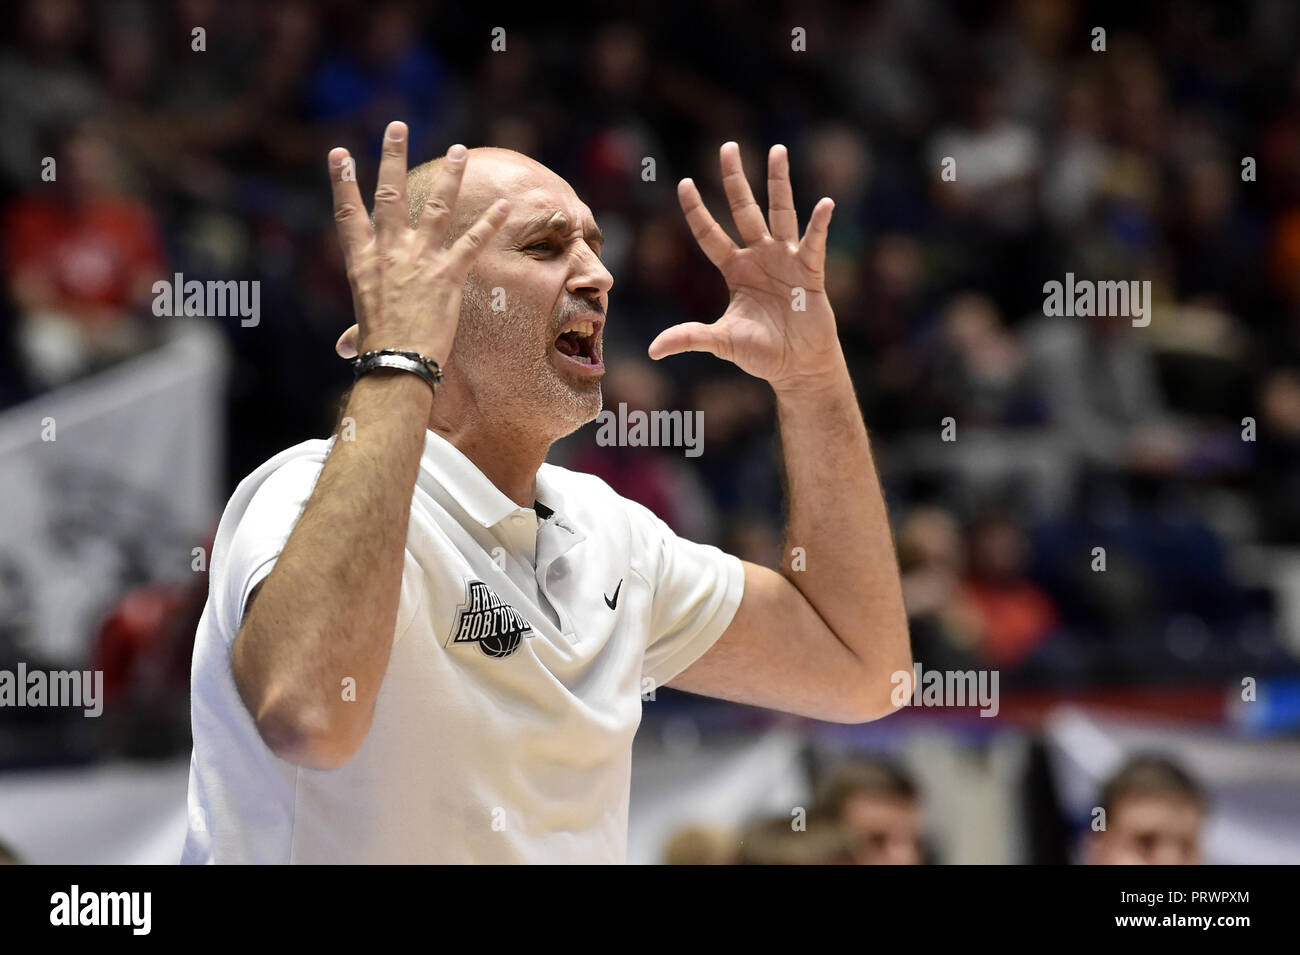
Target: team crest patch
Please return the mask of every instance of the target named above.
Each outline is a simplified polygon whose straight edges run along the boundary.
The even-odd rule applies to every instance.
[[[477,643],[482,652],[491,657],[507,657],[517,650],[522,639],[533,634],[530,624],[512,607],[506,603],[483,582],[470,579],[467,583],[467,601],[458,610],[456,621],[447,645]]]

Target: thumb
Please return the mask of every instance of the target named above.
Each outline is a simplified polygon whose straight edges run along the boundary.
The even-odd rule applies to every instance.
[[[719,357],[725,357],[722,353],[722,342],[713,325],[696,322],[689,322],[676,325],[664,330],[651,343],[648,350],[649,356],[656,360],[664,357],[689,351],[706,352]]]
[[[341,335],[336,344],[336,352],[341,358],[350,359],[354,358],[358,355],[359,325],[354,324]]]

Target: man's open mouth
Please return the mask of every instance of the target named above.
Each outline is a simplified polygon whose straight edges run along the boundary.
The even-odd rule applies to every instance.
[[[602,323],[598,321],[588,320],[573,323],[555,339],[555,347],[562,355],[576,362],[594,366],[601,364],[599,333]]]

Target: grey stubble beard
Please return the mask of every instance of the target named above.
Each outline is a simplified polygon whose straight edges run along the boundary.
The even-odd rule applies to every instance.
[[[477,411],[493,429],[505,434],[535,437],[548,432],[551,442],[595,419],[603,407],[599,380],[567,380],[552,363],[549,352],[559,325],[568,315],[554,316],[528,306],[511,306],[508,291],[504,311],[492,310],[492,294],[476,271],[471,270],[463,290],[461,312],[453,349],[454,360],[470,385]]]

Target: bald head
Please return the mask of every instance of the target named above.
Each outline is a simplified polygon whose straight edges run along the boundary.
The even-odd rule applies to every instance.
[[[494,200],[503,196],[509,197],[521,179],[529,173],[540,174],[564,181],[541,163],[522,153],[501,147],[476,147],[468,150],[468,159],[447,242],[451,243],[473,225]],[[408,170],[407,181],[410,220],[413,227],[417,225],[425,205],[431,195],[436,177],[446,157],[441,156]]]
[[[540,283],[542,289],[559,277],[565,284],[553,291],[557,299],[545,307],[549,311],[570,309],[577,303],[590,311],[592,298],[602,299],[614,281],[600,260],[604,238],[591,213],[568,182],[541,163],[517,151],[496,147],[470,148],[444,247],[449,247],[472,227],[495,201],[505,197],[511,204],[506,220],[468,273],[473,281],[491,272],[499,276],[491,288],[512,286],[517,290]],[[446,157],[442,156],[410,169],[407,174],[408,218],[412,227],[418,228]],[[355,356],[360,334],[359,326],[353,325],[336,343],[336,352],[347,359]],[[543,267],[554,262],[564,263],[564,274]],[[598,300],[597,309],[603,313],[604,302]]]

